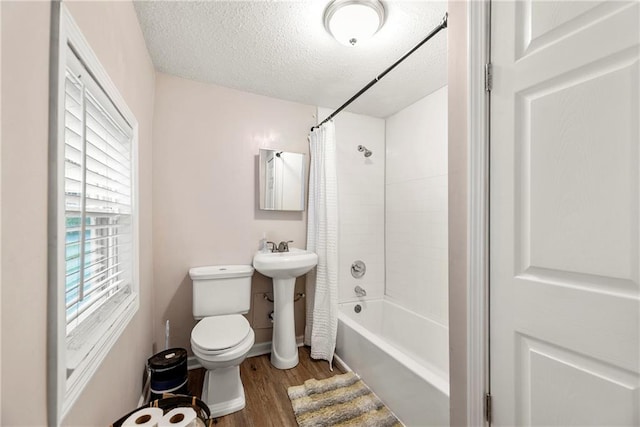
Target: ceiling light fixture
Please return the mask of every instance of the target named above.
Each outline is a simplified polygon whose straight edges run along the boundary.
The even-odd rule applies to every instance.
[[[324,14],[324,25],[328,32],[339,42],[347,46],[355,46],[360,44],[367,39],[373,36],[383,25],[385,16],[385,11],[382,3],[378,0],[333,0],[326,8]]]

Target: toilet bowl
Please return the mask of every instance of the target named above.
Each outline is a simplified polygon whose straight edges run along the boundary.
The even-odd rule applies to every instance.
[[[248,321],[241,315],[236,315],[215,316],[202,319],[194,328],[191,335],[191,344],[193,353],[202,366],[206,369],[202,393],[202,399],[209,407],[212,417],[218,417],[238,411],[245,407],[245,398],[244,389],[240,377],[239,366],[246,357],[255,342],[255,333],[250,327]]]
[[[193,282],[193,307],[194,317],[200,320],[191,332],[191,346],[194,356],[206,370],[201,399],[208,404],[212,417],[218,417],[238,411],[245,407],[245,394],[240,375],[239,365],[243,362],[255,341],[255,333],[242,313],[248,312],[250,304],[250,289],[253,270],[252,266],[212,266],[193,268],[189,271]]]

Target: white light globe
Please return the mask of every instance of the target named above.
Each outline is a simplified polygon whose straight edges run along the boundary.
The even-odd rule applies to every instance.
[[[328,20],[328,24],[325,20],[327,28],[337,41],[347,46],[356,46],[368,39],[376,33],[381,26],[383,9],[381,3],[376,3],[380,6],[378,10],[374,9],[374,5],[370,2],[362,2],[352,1],[335,2],[329,5],[326,12]]]

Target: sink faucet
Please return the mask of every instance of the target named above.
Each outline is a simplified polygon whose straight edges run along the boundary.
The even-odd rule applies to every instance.
[[[289,252],[289,243],[291,243],[294,241],[282,241],[278,244],[277,251],[278,252]],[[274,246],[275,248],[275,245]]]
[[[357,285],[354,290],[357,296],[362,297],[366,296],[367,294],[365,290],[361,286]]]

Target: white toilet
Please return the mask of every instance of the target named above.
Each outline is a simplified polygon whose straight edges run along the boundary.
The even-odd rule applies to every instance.
[[[249,265],[228,265],[190,268],[189,273],[193,283],[193,315],[199,321],[191,332],[191,346],[194,354],[200,363],[206,370],[201,398],[209,407],[212,417],[218,417],[238,411],[245,407],[245,394],[240,375],[239,365],[245,359],[255,340],[255,334],[243,314],[249,312],[251,293],[251,279],[254,269]]]

